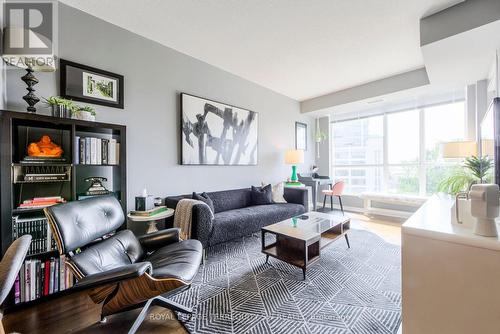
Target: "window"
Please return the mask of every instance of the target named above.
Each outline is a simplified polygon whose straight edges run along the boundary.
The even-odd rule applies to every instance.
[[[378,116],[367,118],[354,120],[337,123],[333,123],[332,127],[334,158],[334,164],[339,165],[366,165],[381,164],[383,161],[383,116]]]
[[[465,103],[462,101],[425,107],[346,121],[333,122],[331,126],[332,136],[333,175],[338,179],[344,180],[346,184],[346,192],[356,194],[367,191],[382,191],[391,193],[428,195],[436,192],[440,181],[453,173],[460,166],[460,160],[443,160],[440,151],[441,143],[445,142],[465,139],[466,116],[465,111]]]

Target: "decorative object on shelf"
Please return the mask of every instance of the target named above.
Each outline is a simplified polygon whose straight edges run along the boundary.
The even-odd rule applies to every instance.
[[[494,237],[498,236],[495,218],[499,216],[500,210],[500,187],[496,184],[474,184],[469,192],[469,196],[471,199],[471,213],[477,220],[474,227],[474,233],[478,235],[489,237]]]
[[[155,201],[153,196],[147,194],[147,189],[143,189],[141,196],[139,196],[135,197],[135,210],[138,211],[148,211],[154,209],[155,205],[154,206]]]
[[[258,161],[258,114],[259,113],[183,93],[181,94],[182,126],[181,132],[182,150],[181,164],[186,165],[256,165]]]
[[[295,149],[299,150],[303,150],[306,151],[307,149],[307,124],[299,122],[295,122]]]
[[[456,195],[464,191],[468,191],[473,184],[487,182],[492,177],[491,172],[491,168],[494,166],[492,160],[487,156],[477,157],[477,146],[476,142],[470,141],[465,141],[463,142],[451,142],[443,144],[443,158],[465,158],[463,168],[458,168],[452,172],[453,174],[441,181],[438,187],[438,191]]]
[[[70,118],[73,109],[76,107],[73,101],[69,100],[56,96],[52,96],[48,98],[44,98],[45,102],[44,103],[51,108],[51,115],[54,117]]]
[[[316,121],[315,139],[316,145],[317,158],[320,158],[320,145],[327,137],[325,133],[321,131],[319,123],[319,118],[317,118]]]
[[[71,181],[71,165],[49,160],[48,162],[46,161],[28,162],[14,165],[12,168],[12,177],[14,183],[33,183],[48,182]]]
[[[14,45],[24,45],[24,36],[28,36],[28,34],[32,36],[42,37],[32,30],[28,30],[20,28],[6,28],[4,31],[4,38],[3,49],[5,53],[2,57],[5,62],[13,66],[24,69],[28,72],[20,78],[26,83],[28,93],[23,98],[28,105],[27,110],[29,112],[36,113],[35,105],[41,100],[34,94],[35,90],[33,87],[40,81],[35,77],[34,72],[52,72],[56,70],[55,65],[55,59],[53,55],[49,55],[17,54],[8,54],[10,50],[14,50],[9,46]]]
[[[34,142],[29,144],[27,150],[29,158],[30,157],[56,158],[60,158],[62,156],[63,152],[62,148],[58,145],[52,142],[51,138],[47,135],[43,135],[38,142]]]
[[[62,96],[73,100],[112,107],[124,109],[124,77],[121,75],[61,59],[60,60],[60,91]]]
[[[90,121],[95,121],[96,117],[96,114],[95,109],[89,106],[85,106],[81,107],[82,106],[77,106],[73,111],[72,109],[71,117],[75,119]]]
[[[297,169],[297,164],[300,164],[304,162],[304,151],[300,150],[287,150],[285,153],[285,163],[288,164],[292,165],[292,174],[290,178],[290,182],[298,182]]]
[[[89,177],[85,179],[86,182],[90,182],[91,183],[90,187],[86,190],[85,195],[88,196],[106,195],[110,193],[110,191],[105,188],[102,183],[102,182],[107,181],[107,178],[103,177]]]

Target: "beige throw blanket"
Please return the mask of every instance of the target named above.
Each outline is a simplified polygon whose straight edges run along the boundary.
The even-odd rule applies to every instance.
[[[207,206],[211,213],[211,217],[213,220],[214,216],[212,211],[208,205],[204,202],[198,200],[190,199],[183,199],[178,202],[175,210],[174,219],[174,227],[181,228],[181,239],[184,240],[189,239],[191,236],[192,214],[192,210],[193,206],[199,204]]]

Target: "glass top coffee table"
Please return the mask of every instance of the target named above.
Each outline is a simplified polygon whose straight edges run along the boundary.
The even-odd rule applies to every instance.
[[[348,247],[350,248],[347,232],[350,228],[350,218],[342,215],[330,214],[315,212],[309,212],[302,215],[273,224],[266,226],[261,229],[262,237],[262,253],[266,254],[266,264],[271,256],[302,269],[304,280],[306,277],[306,270],[308,266],[319,260],[321,249],[327,246],[338,238],[344,236]],[[276,240],[270,244],[266,244],[266,234],[271,234],[275,235]]]

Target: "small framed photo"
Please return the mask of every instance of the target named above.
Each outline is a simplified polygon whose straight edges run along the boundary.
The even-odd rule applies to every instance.
[[[60,58],[60,95],[65,98],[77,101],[101,105],[123,109],[124,105],[123,86],[124,88],[124,77],[121,75],[65,60]]]
[[[295,148],[298,150],[302,150],[306,151],[307,149],[307,124],[299,122],[295,122]]]

